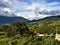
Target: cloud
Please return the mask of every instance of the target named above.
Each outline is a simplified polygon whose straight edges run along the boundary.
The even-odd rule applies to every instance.
[[[37,19],[35,20],[40,19],[41,19],[46,17],[54,15],[55,17],[55,14],[57,14],[57,10],[60,10],[60,3],[56,1],[49,2],[45,0],[37,0],[39,1],[35,0],[22,0],[24,1],[20,0],[0,0],[0,10],[1,8],[0,12],[2,13],[2,11],[4,15],[7,11],[8,12],[7,15],[11,15],[12,17],[12,14],[16,14],[14,15],[19,16],[26,18],[30,20]],[[51,13],[54,12],[55,12],[55,13]],[[60,13],[60,12],[59,11],[59,13]]]
[[[38,3],[34,3],[30,5],[25,9],[28,11],[35,11],[33,12],[37,11],[36,12],[38,11],[42,12],[40,11],[50,12],[51,11],[60,10],[60,4],[59,6],[60,3],[55,1],[54,2],[48,3],[44,2],[46,3],[40,3],[42,4]]]
[[[53,2],[52,2],[48,4],[46,5],[48,6],[52,6],[50,7],[55,6],[56,6],[60,4],[60,3],[55,1]]]
[[[13,16],[14,14],[14,10],[13,12],[11,4],[9,0],[0,0],[0,15],[5,16]]]
[[[50,3],[45,2],[43,3],[44,2],[39,3],[35,2],[36,3],[33,3],[26,8],[26,9],[30,10],[31,9],[35,9],[37,7],[43,10],[45,9],[49,11],[52,10],[54,10],[60,9],[60,3],[55,1]],[[56,8],[57,9],[55,9],[55,8]]]
[[[38,3],[34,3],[28,6],[26,6],[28,7],[24,9],[26,10],[35,11],[35,9],[40,5]]]
[[[9,2],[9,0],[0,0],[1,1],[5,2]]]
[[[29,4],[25,2],[22,2],[18,0],[11,0],[11,6],[12,6],[14,11],[16,12],[25,10],[25,7],[26,9]]]
[[[19,14],[16,16],[21,16],[30,20],[36,19],[34,20],[40,19],[51,16],[56,16],[57,14],[57,10],[60,10],[60,4],[59,6],[60,3],[55,1],[50,3],[48,3],[43,0],[43,3],[41,2],[42,3],[34,2],[31,4],[26,6],[26,9],[24,6],[24,11],[21,13],[20,11]],[[39,14],[40,11],[42,14]],[[60,13],[60,12],[59,11],[59,13]]]
[[[5,13],[6,11],[10,13],[13,11],[9,8],[4,8]]]

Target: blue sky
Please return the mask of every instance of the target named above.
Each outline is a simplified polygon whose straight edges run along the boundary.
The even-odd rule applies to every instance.
[[[43,18],[47,16],[50,16],[48,15],[42,15],[38,14],[36,17],[36,12],[45,10],[50,11],[56,10],[60,10],[60,0],[0,0],[0,8],[3,7],[4,7],[4,10],[9,12],[10,13],[14,12],[13,13],[17,15],[15,16],[21,16],[28,19],[32,19],[31,20],[35,18],[38,19],[39,18]]]

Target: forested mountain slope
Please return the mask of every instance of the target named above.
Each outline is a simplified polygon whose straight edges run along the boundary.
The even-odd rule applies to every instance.
[[[14,45],[43,45],[41,44],[46,45],[52,44],[50,45],[56,45],[56,41],[58,45],[60,45],[60,41],[55,40],[55,37],[56,33],[60,34],[60,20],[41,20],[39,21],[33,22],[29,22],[19,21],[15,22],[5,25],[1,25],[0,28],[0,45],[11,45],[9,44]],[[45,37],[47,36],[41,37],[37,36],[38,32],[40,34],[44,34],[51,35],[53,36],[51,36]]]

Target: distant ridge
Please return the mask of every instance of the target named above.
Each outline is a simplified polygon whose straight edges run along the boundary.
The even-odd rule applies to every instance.
[[[33,22],[45,20],[60,20],[60,15],[56,16],[52,16],[48,17],[42,19],[34,20],[31,21],[22,17],[15,17],[17,16],[13,17],[9,17],[5,16],[0,16],[0,24],[4,24],[11,23],[17,21],[22,20],[26,22]]]
[[[4,16],[0,16],[0,24],[4,24],[14,22],[19,20],[23,20],[27,22],[28,20],[29,22],[29,20],[22,17],[10,17]]]
[[[44,20],[60,20],[60,15],[56,16],[52,16],[41,19],[35,20],[30,21],[32,22]]]

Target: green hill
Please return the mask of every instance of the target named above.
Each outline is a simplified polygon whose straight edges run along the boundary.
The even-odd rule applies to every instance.
[[[5,25],[1,25],[0,28],[0,45],[56,45],[57,42],[57,45],[60,45],[60,41],[55,40],[55,37],[56,33],[60,34],[60,20],[40,20],[42,21],[30,22],[19,21],[9,24]],[[39,37],[38,35],[37,37],[38,32],[40,34],[44,34],[44,36]],[[46,36],[46,34],[49,35],[51,36]]]
[[[40,21],[34,22],[30,22],[28,25],[29,29],[35,32],[36,33],[38,33],[47,34],[45,33],[50,34],[56,34],[56,29],[58,34],[59,33],[60,35],[60,20],[42,20]]]

